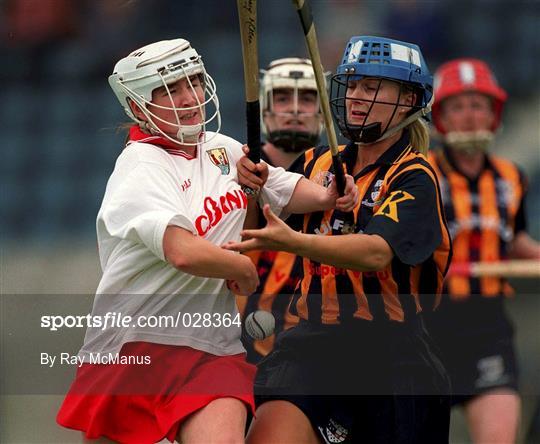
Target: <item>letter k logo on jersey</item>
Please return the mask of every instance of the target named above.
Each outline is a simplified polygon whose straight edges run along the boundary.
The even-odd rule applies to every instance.
[[[398,204],[404,201],[409,200],[415,200],[414,196],[407,192],[398,190],[399,191],[393,191],[383,203],[375,215],[381,215],[386,216],[396,222],[399,222],[398,213]]]

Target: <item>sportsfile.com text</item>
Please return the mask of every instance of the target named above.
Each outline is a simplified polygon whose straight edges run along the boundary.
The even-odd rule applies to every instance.
[[[46,328],[50,331],[57,331],[63,328],[99,328],[103,330],[110,328],[152,328],[175,327],[210,328],[229,327],[240,327],[241,322],[239,313],[198,313],[178,312],[176,316],[170,315],[163,315],[141,316],[134,317],[117,312],[108,312],[104,315],[42,315],[40,326]]]

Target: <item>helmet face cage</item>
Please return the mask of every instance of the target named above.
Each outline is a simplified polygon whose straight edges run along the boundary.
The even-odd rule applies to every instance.
[[[298,58],[285,58],[273,61],[266,71],[262,71],[263,75],[261,81],[261,91],[260,95],[263,131],[268,141],[287,152],[300,152],[317,144],[323,129],[322,117],[316,83],[310,60]],[[286,112],[279,112],[274,109],[274,92],[280,90],[291,90],[293,95],[293,110]],[[281,128],[277,120],[281,117],[295,117],[313,124],[313,131],[303,131],[285,128]],[[301,112],[299,104],[300,95],[302,91],[314,91],[317,98],[316,111],[311,113]]]
[[[215,134],[219,132],[221,124],[218,99],[214,80],[207,74],[201,58],[188,42],[182,39],[176,39],[152,44],[135,51],[117,63],[114,74],[110,76],[109,82],[128,116],[142,127],[152,134],[158,134],[176,143],[183,145],[197,145],[199,141],[199,135],[203,134],[206,141],[206,129],[208,124],[213,123]],[[189,107],[176,107],[169,86],[184,77],[197,103]],[[181,124],[179,114],[188,112],[196,109],[200,114],[202,120],[200,124],[190,125]],[[169,98],[171,106],[157,105],[151,102],[153,91],[160,87],[164,88]],[[173,121],[165,120],[150,109],[149,105],[155,109],[170,111],[174,117]],[[137,118],[133,113],[129,103],[129,99],[139,106],[147,120]],[[199,77],[204,93],[202,102],[191,79],[195,75]],[[159,123],[168,125],[176,128],[176,137],[172,137],[159,128]],[[214,108],[207,112],[207,106]]]
[[[346,48],[342,61],[337,70],[337,74],[332,77],[330,104],[334,118],[344,137],[358,143],[372,143],[390,136],[413,121],[428,113],[433,99],[432,86],[432,78],[418,46],[404,42],[378,37],[365,36],[351,38]],[[377,89],[372,99],[360,99],[347,96],[347,88],[350,81],[359,81],[365,78],[374,78],[379,80]],[[362,101],[370,103],[362,124],[357,125],[350,124],[347,117],[346,100]],[[381,122],[366,123],[375,104],[384,104],[394,106],[388,123],[383,129]],[[381,84],[383,79],[395,82],[400,86],[398,96],[395,102],[386,102],[378,99]],[[400,105],[411,108],[405,120],[393,127],[389,127]],[[416,95],[416,101],[412,104],[402,103],[403,94],[410,91]]]
[[[373,99],[364,99],[354,98],[347,95],[349,81],[356,80],[360,80],[358,76],[353,74],[333,75],[331,86],[331,105],[333,114],[344,137],[356,142],[371,143],[377,140],[389,130],[392,121],[397,111],[400,106],[410,107],[409,116],[423,109],[423,105],[419,103],[421,95],[419,91],[410,84],[392,79],[387,79],[399,84],[399,91],[397,99],[393,102],[379,100],[378,97],[383,78],[378,78],[378,84]],[[348,123],[346,103],[347,100],[359,102],[367,102],[369,106],[363,121],[359,126]],[[368,125],[367,121],[375,104],[389,105],[393,107],[391,115],[386,126],[382,128],[381,122],[375,122]],[[416,94],[417,99],[415,104],[402,102],[403,95],[409,90]]]

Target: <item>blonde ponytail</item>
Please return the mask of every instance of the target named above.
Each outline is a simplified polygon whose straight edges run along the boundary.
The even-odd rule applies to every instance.
[[[407,128],[409,132],[410,138],[410,143],[413,148],[418,151],[422,154],[427,155],[428,150],[429,146],[429,132],[427,124],[421,117],[408,125]]]
[[[412,148],[424,155],[427,155],[429,144],[429,129],[425,120],[420,117],[405,127],[409,131],[410,143]],[[423,93],[409,84],[401,84],[401,93],[410,96],[412,101],[416,101],[416,98]],[[412,111],[407,114],[412,114]],[[416,108],[414,111],[417,112]]]

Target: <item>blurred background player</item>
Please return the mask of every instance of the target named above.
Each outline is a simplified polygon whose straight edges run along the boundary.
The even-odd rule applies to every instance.
[[[270,63],[267,69],[262,71],[261,87],[262,127],[266,140],[263,149],[263,157],[267,163],[287,169],[299,155],[307,149],[316,146],[324,127],[320,110],[317,88],[311,61],[303,58],[292,57],[274,60]]]
[[[262,127],[266,140],[262,148],[261,158],[270,165],[287,169],[299,155],[319,142],[323,126],[319,103],[317,88],[311,61],[303,58],[292,57],[273,60],[262,73],[260,101],[262,110]],[[269,251],[255,251],[248,253],[256,265],[259,274],[260,284],[256,292],[248,298],[238,296],[237,301],[245,319],[252,311],[265,310],[273,313],[276,323],[274,335],[262,340],[255,340],[246,334],[242,338],[247,351],[247,361],[256,363],[271,350],[276,335],[281,331],[297,323],[299,318],[289,313],[288,308],[291,297],[301,276],[301,259],[292,253]],[[287,220],[288,224],[300,230],[302,217],[292,216]]]
[[[340,148],[343,162],[354,177],[361,199],[354,211],[355,233],[341,235],[343,213],[337,211],[315,212],[304,216],[302,233],[292,229],[275,216],[266,205],[263,210],[267,223],[265,229],[244,230],[245,242],[227,247],[240,251],[263,249],[286,251],[303,256],[303,275],[299,291],[291,298],[290,311],[301,318],[299,323],[278,335],[272,352],[259,363],[255,386],[257,413],[247,437],[248,443],[289,442],[443,443],[448,441],[449,413],[448,380],[423,324],[421,311],[431,309],[442,289],[442,282],[450,261],[451,249],[435,173],[422,153],[427,151],[429,140],[428,128],[422,118],[430,109],[433,95],[431,75],[419,47],[415,44],[374,36],[355,36],[348,41],[332,82],[332,110],[341,132],[351,142]],[[305,151],[295,163],[311,181],[325,180],[332,172],[332,157],[327,145]],[[239,181],[249,186],[255,178],[255,164],[243,157],[244,168],[239,167]]]
[[[442,148],[431,155],[430,159],[439,177],[447,220],[454,246],[453,264],[501,261],[511,258],[540,259],[540,245],[526,233],[525,200],[527,183],[522,171],[509,161],[489,153],[489,147],[500,124],[503,107],[508,95],[497,83],[489,67],[481,60],[464,58],[450,61],[442,65],[435,74],[435,100],[432,111],[434,124],[442,139]],[[518,374],[513,339],[513,328],[504,308],[504,300],[513,292],[503,277],[469,277],[449,274],[445,282],[445,293],[441,305],[431,320],[430,326],[442,348],[446,366],[452,380],[453,403],[464,407],[473,442],[514,442],[521,412],[518,394]]]

